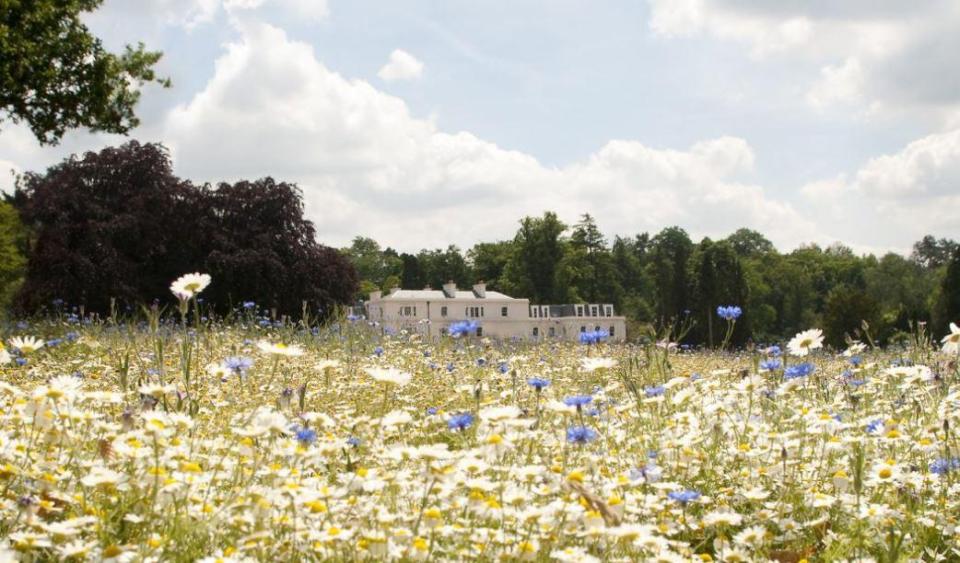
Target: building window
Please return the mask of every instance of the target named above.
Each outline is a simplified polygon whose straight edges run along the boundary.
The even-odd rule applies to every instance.
[[[585,333],[586,331],[586,326],[581,326],[580,331],[581,333]]]
[[[532,332],[532,333],[534,337],[538,337],[539,335],[539,328],[537,327],[533,327]]]
[[[536,308],[534,308],[533,307],[531,316],[535,318],[537,318],[539,315],[539,310]]]
[[[583,315],[583,307],[579,305],[577,307],[577,315],[578,317],[582,317]]]
[[[598,307],[595,305],[594,304],[591,308],[591,316],[595,316],[594,317],[598,316]]]
[[[554,326],[553,328],[552,326],[548,328],[548,334],[550,337],[554,337],[556,335],[556,331]]]
[[[612,337],[615,335],[615,328],[614,326],[610,326],[609,331],[609,336]]]
[[[448,311],[447,306],[442,306],[441,309],[441,317],[446,317],[448,313]]]
[[[401,315],[404,316],[412,316],[412,307],[410,306],[405,306],[402,308]]]
[[[606,316],[610,317],[613,316],[612,306],[607,306],[606,309]]]
[[[479,337],[481,337],[483,335],[483,331],[482,327],[477,327],[476,331],[476,335]]]
[[[503,317],[507,317],[508,315],[508,307],[505,306],[501,308],[501,316]]]

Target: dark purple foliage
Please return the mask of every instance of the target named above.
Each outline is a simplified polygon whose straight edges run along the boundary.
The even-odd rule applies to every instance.
[[[183,273],[198,271],[210,273],[214,281],[203,294],[205,303],[222,311],[249,299],[280,314],[300,315],[304,299],[312,311],[331,312],[335,305],[349,302],[357,288],[357,275],[351,264],[336,251],[316,243],[313,224],[303,217],[302,193],[296,186],[266,178],[216,186],[195,185],[174,176],[168,151],[162,145],[133,142],[71,158],[44,173],[24,175],[14,198],[24,223],[31,228],[33,240],[26,277],[16,302],[20,313],[36,313],[56,298],[85,307],[88,312],[109,313],[111,297],[121,304],[146,304],[157,298],[170,303],[169,283]]]

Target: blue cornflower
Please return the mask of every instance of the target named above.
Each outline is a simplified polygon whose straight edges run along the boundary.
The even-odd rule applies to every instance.
[[[601,328],[597,330],[581,332],[579,336],[579,342],[586,345],[595,344],[604,341],[609,337],[609,333]]]
[[[449,336],[456,338],[469,335],[475,333],[479,327],[479,323],[477,321],[467,320],[454,322],[447,328]]]
[[[550,385],[550,380],[544,378],[536,377],[528,379],[527,383],[539,392],[544,388]]]
[[[876,419],[866,425],[865,430],[868,434],[878,433],[884,429],[884,422],[880,419]]]
[[[225,358],[223,365],[228,369],[238,375],[245,375],[248,369],[251,368],[254,362],[251,358],[239,356],[233,356]]]
[[[361,441],[359,438],[355,437],[351,437],[347,439],[346,443],[351,446],[353,447],[357,447],[360,445]]]
[[[479,367],[483,367],[486,363],[486,362],[485,358],[478,358],[476,361],[476,362]]]
[[[46,341],[45,345],[49,347],[54,347],[62,343],[63,341],[62,339],[58,338],[54,338],[47,341]]]
[[[761,371],[775,371],[781,367],[781,361],[777,359],[767,359],[760,362],[759,366]]]
[[[646,397],[650,398],[654,397],[661,396],[665,393],[665,387],[661,385],[657,386],[646,387],[644,390]]]
[[[22,357],[18,357],[14,359],[18,366],[23,366],[27,364],[27,359]]]
[[[588,404],[593,400],[592,396],[588,395],[579,395],[577,396],[573,396],[565,397],[563,401],[565,405],[575,407],[579,409]]]
[[[454,415],[447,421],[448,428],[455,431],[462,431],[472,425],[474,418],[472,414],[468,413],[463,413]]]
[[[452,362],[448,362],[446,366],[446,370],[449,372],[453,372],[455,369],[455,367],[453,363]]]
[[[242,307],[247,310],[252,309],[257,305],[254,301],[245,301],[242,303]]]
[[[784,379],[789,380],[808,376],[814,372],[815,368],[813,364],[808,362],[800,364],[792,365],[786,368],[784,372]]]
[[[731,305],[732,306],[718,306],[716,311],[718,316],[728,321],[736,320],[738,318],[742,315],[742,311],[740,307]]]
[[[855,356],[851,356],[848,360],[851,365],[855,367],[859,367],[862,362],[862,358],[857,355],[853,355]]]
[[[346,316],[346,320],[350,322],[354,322],[362,319],[362,317],[358,315],[351,313]]]
[[[78,333],[74,331],[69,331],[71,332],[66,333],[64,337],[68,342],[72,342],[78,339],[79,339],[79,333]]]
[[[597,432],[592,429],[585,426],[572,426],[567,429],[566,435],[568,443],[581,444],[585,444],[597,439]]]
[[[501,374],[506,374],[509,370],[509,366],[507,362],[503,361],[498,363],[498,369]]]
[[[374,355],[378,356],[378,357],[383,355],[384,351],[384,350],[382,346],[376,346],[374,350]]]
[[[298,442],[305,446],[313,443],[317,440],[317,435],[316,431],[310,428],[303,427],[296,430],[296,438]]]
[[[684,490],[682,491],[672,491],[668,493],[667,497],[683,504],[699,499],[701,495],[699,492],[692,490]]]
[[[427,414],[433,416],[431,415],[436,415],[438,411],[438,408],[436,407],[428,407],[427,410]]]
[[[781,355],[782,351],[779,345],[773,345],[765,349],[766,354],[773,357],[777,357]]]
[[[939,475],[944,475],[952,471],[960,469],[960,458],[954,458],[951,459],[947,458],[939,458],[930,463],[930,472]]]

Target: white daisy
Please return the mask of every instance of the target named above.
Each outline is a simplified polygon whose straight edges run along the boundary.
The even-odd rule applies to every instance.
[[[787,346],[790,353],[795,356],[807,356],[811,350],[822,347],[824,338],[822,330],[818,329],[810,329],[799,333],[790,341]]]
[[[207,274],[192,273],[183,275],[172,283],[170,287],[171,292],[179,299],[186,300],[194,297],[203,291],[211,283],[211,276]]]
[[[950,323],[950,334],[946,335],[942,340],[942,352],[950,354],[956,354],[960,353],[960,327],[955,323]]]
[[[371,366],[363,368],[365,372],[376,381],[399,386],[403,386],[410,382],[412,377],[410,373],[402,371],[396,368],[390,367],[381,367]]]

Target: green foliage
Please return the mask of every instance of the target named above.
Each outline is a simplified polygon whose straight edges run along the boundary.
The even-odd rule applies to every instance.
[[[960,247],[955,247],[950,261],[946,268],[945,274],[942,281],[937,307],[939,314],[936,320],[936,327],[939,333],[946,333],[950,322],[960,323]]]
[[[704,239],[691,255],[689,272],[691,313],[699,324],[692,330],[691,335],[695,339],[706,342],[712,347],[721,340],[726,321],[716,318],[716,310],[718,306],[739,305],[745,312],[737,322],[732,342],[739,344],[745,342],[750,333],[749,327],[750,309],[747,301],[748,291],[742,266],[733,246],[725,241],[716,243],[708,239]]]
[[[565,243],[561,236],[567,227],[553,212],[546,212],[541,218],[527,217],[521,220],[521,226],[514,239],[514,251],[504,269],[504,281],[507,290],[530,298],[533,303],[559,303],[565,291],[561,290],[557,274],[558,267],[566,252]]]
[[[0,202],[0,306],[4,312],[10,304],[14,295],[22,282],[26,267],[27,231],[20,220],[19,215],[13,206],[6,202]]]
[[[82,21],[81,14],[96,9],[103,0],[0,0],[0,113],[14,122],[25,121],[42,144],[56,144],[67,130],[82,127],[97,131],[125,134],[140,123],[134,112],[142,85],[153,82],[169,87],[169,80],[157,78],[153,68],[163,55],[159,52],[147,51],[142,43],[135,48],[129,46],[119,55],[107,52],[99,39],[92,35]]]
[[[656,291],[656,314],[659,319],[666,320],[683,316],[689,311],[689,305],[687,292],[690,285],[688,281],[688,265],[694,246],[686,231],[678,227],[670,227],[664,229],[654,237],[652,241],[650,270]]]
[[[392,287],[398,285],[400,280],[399,276],[403,265],[402,259],[390,250],[382,250],[378,242],[370,238],[358,236],[353,239],[351,246],[340,251],[350,260],[361,279],[367,281],[376,288]],[[394,275],[396,280],[391,284],[386,283],[388,279]]]
[[[826,343],[836,348],[844,347],[847,338],[865,341],[867,334],[863,332],[864,327],[872,333],[880,324],[880,314],[877,301],[863,290],[845,285],[840,285],[832,290],[828,296],[823,321],[823,327]]]
[[[502,278],[508,262],[514,249],[513,241],[499,241],[491,243],[482,242],[477,244],[467,252],[467,258],[475,281],[485,281],[489,290],[503,290],[503,283]]]

